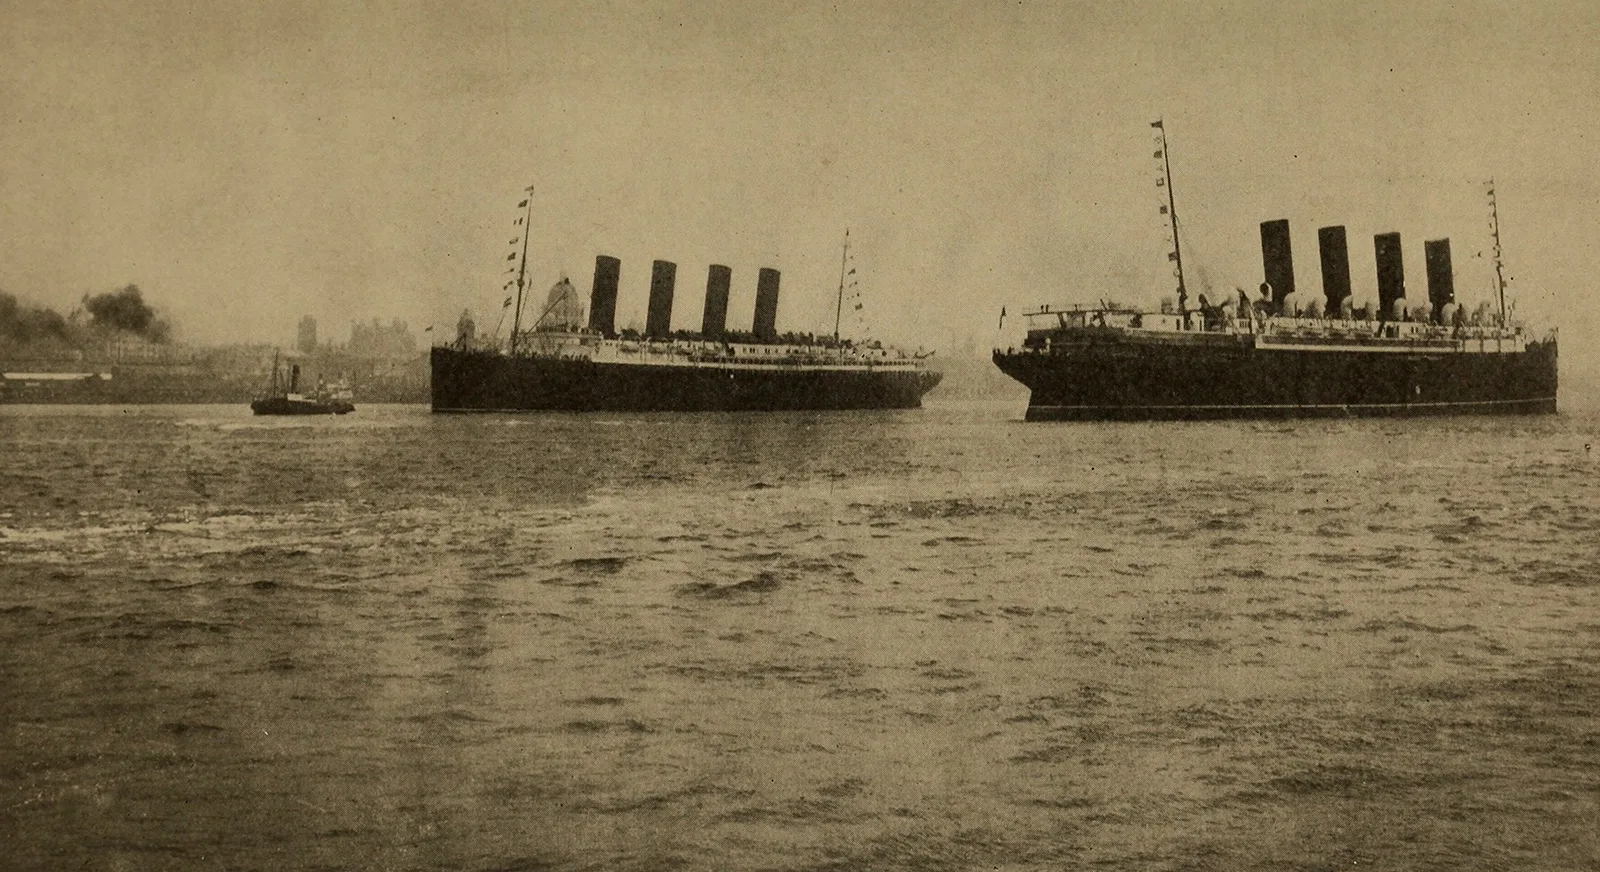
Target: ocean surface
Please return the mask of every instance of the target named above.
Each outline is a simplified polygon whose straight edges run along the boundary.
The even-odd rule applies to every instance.
[[[9,869],[844,870],[1593,869],[1600,865],[1600,415],[1420,421],[1160,424],[1022,424],[1020,403],[937,403],[919,412],[797,414],[432,416],[421,406],[364,406],[347,418],[257,419],[237,407],[0,407],[0,864]]]

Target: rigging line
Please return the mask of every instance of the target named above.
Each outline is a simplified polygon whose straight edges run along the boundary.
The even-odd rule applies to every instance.
[[[534,323],[533,329],[537,329],[538,327],[555,307],[557,305],[567,299],[567,295],[563,293],[549,302]],[[565,276],[562,281],[566,281]],[[570,282],[567,283],[571,287]],[[574,288],[574,294],[576,293]]]
[[[843,251],[841,257],[841,267],[838,297],[836,304],[836,314],[834,337],[836,344],[840,337],[840,325],[844,287],[845,271],[848,259],[849,245],[849,232],[848,227],[845,232]]]
[[[1497,202],[1493,179],[1488,181],[1488,194],[1491,211],[1491,226],[1494,248],[1494,263],[1496,274],[1496,285],[1501,324],[1502,328],[1506,325],[1507,309],[1505,294],[1505,281],[1503,271],[1502,251],[1499,232]]]
[[[1162,118],[1152,125],[1161,131],[1162,154],[1169,210],[1169,215],[1173,237],[1173,256],[1175,261],[1178,284],[1178,297],[1180,314],[1187,314],[1187,297],[1179,235],[1179,227],[1176,212],[1170,165],[1170,158]]]
[[[526,190],[528,197],[525,201],[526,210],[525,214],[523,243],[517,278],[517,292],[516,309],[514,315],[512,333],[509,342],[509,353],[515,356],[518,337],[520,330],[520,321],[523,305],[523,298],[526,264],[531,217],[532,196],[533,186],[530,185]]]

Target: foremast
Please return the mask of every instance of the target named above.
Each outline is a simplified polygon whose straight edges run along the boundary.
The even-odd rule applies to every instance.
[[[1506,286],[1503,268],[1502,250],[1499,231],[1497,204],[1494,182],[1492,178],[1487,182],[1487,194],[1491,215],[1491,229],[1493,248],[1493,264],[1495,269],[1497,297],[1501,327],[1508,326],[1507,318],[1508,314],[1505,294]]]
[[[1158,119],[1150,125],[1159,131],[1158,136],[1159,149],[1156,156],[1162,159],[1164,176],[1158,180],[1158,185],[1164,187],[1167,197],[1166,211],[1169,218],[1173,247],[1168,258],[1175,263],[1174,274],[1178,281],[1178,309],[1180,314],[1187,314],[1187,300],[1186,285],[1184,277],[1178,221],[1176,213],[1168,148],[1162,119]]]
[[[516,354],[520,331],[520,320],[523,308],[527,256],[531,223],[531,196],[535,188],[531,185],[525,189],[526,198],[518,205],[524,209],[524,214],[520,220],[524,227],[520,258],[516,281],[516,296],[512,330],[507,351],[512,355]]]
[[[841,267],[836,308],[836,318],[833,336],[836,343],[840,340],[841,334],[842,305],[845,294],[847,276],[853,293],[856,284],[854,267],[849,267],[849,231],[846,227],[841,258]],[[859,311],[862,307],[858,298],[854,304],[854,310]]]

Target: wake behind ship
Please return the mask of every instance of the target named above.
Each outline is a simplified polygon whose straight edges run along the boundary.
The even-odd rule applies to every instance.
[[[526,257],[526,230],[523,259],[518,271],[516,314],[507,347],[477,342],[470,320],[464,316],[455,343],[431,349],[431,405],[434,412],[545,411],[735,411],[903,409],[920,408],[922,397],[941,380],[923,356],[837,337],[780,337],[776,330],[779,272],[762,268],[758,278],[753,332],[744,335],[725,328],[732,270],[717,264],[709,268],[703,321],[698,334],[669,330],[676,265],[662,260],[653,264],[646,329],[642,335],[613,328],[621,262],[607,255],[598,256],[586,325],[573,287],[564,279],[553,288],[532,331],[520,328]],[[846,273],[841,266],[840,305],[842,309]]]
[[[1163,211],[1171,217],[1178,305],[1152,312],[1105,303],[1026,311],[1030,324],[1022,347],[994,351],[994,364],[1031,390],[1026,420],[1158,420],[1554,413],[1557,409],[1557,340],[1554,332],[1537,338],[1508,318],[1493,185],[1489,187],[1499,311],[1484,304],[1471,314],[1455,301],[1449,240],[1425,242],[1428,301],[1414,305],[1407,303],[1399,233],[1378,234],[1374,239],[1379,301],[1377,307],[1353,308],[1345,227],[1331,226],[1318,230],[1324,298],[1303,303],[1296,293],[1288,221],[1279,219],[1260,225],[1265,281],[1258,301],[1243,294],[1215,305],[1200,294],[1198,309],[1188,307],[1164,131],[1157,140],[1165,174],[1157,181],[1168,192]]]

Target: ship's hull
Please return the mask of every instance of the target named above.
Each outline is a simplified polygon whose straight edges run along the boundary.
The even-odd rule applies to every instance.
[[[431,354],[431,403],[434,412],[549,411],[737,411],[901,409],[920,408],[922,396],[939,383],[938,372],[902,367],[793,367],[668,365],[597,362],[590,360],[508,356],[497,352],[435,347]]]
[[[1555,340],[1527,343],[1526,350],[1511,352],[1434,352],[1260,348],[1234,337],[1190,344],[1130,341],[1109,335],[1105,340],[1068,344],[1045,351],[995,351],[993,360],[1000,369],[1032,390],[1026,420],[1170,420],[1554,413],[1557,408],[1557,352]]]
[[[342,415],[355,411],[352,403],[337,400],[323,401],[296,399],[278,396],[258,399],[251,402],[252,412],[257,415]]]

